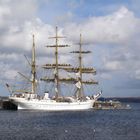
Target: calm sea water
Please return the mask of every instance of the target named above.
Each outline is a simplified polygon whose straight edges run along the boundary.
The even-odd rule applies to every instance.
[[[130,104],[133,108],[130,110],[93,110],[74,112],[52,112],[32,111],[12,111],[0,110],[0,140],[140,140],[140,104]]]

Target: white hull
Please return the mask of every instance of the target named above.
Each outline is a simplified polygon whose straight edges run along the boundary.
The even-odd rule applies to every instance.
[[[84,101],[67,102],[57,102],[54,100],[45,100],[41,99],[43,100],[34,99],[28,100],[24,98],[13,97],[9,97],[12,102],[16,105],[17,105],[18,109],[34,110],[38,110],[55,111],[72,110],[86,110],[92,108],[95,100],[90,100],[92,99]]]

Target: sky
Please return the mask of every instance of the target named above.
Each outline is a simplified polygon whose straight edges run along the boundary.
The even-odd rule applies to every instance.
[[[35,40],[37,52],[37,61],[39,65],[52,62],[52,53],[51,49],[45,49],[46,44],[53,44],[52,40],[48,39],[49,36],[53,36],[55,33],[55,27],[58,26],[58,31],[60,35],[68,37],[59,43],[68,43],[72,46],[66,50],[59,51],[63,54],[58,58],[62,62],[73,62],[74,57],[67,52],[77,48],[75,44],[79,41],[79,34],[82,34],[83,49],[92,51],[93,52],[91,56],[87,56],[84,60],[84,66],[89,65],[93,66],[97,71],[95,78],[99,83],[99,87],[103,92],[103,96],[108,97],[112,96],[115,97],[140,97],[140,45],[139,47],[140,41],[140,0],[66,0],[0,0],[0,96],[6,96],[9,94],[5,86],[5,83],[14,83],[19,71],[24,73],[27,72],[24,54],[25,54],[30,58],[32,43],[32,34],[35,34]]]

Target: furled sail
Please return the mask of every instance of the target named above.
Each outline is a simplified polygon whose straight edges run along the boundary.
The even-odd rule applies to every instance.
[[[69,53],[83,53],[84,54],[91,53],[91,51],[73,51]]]
[[[57,47],[69,47],[69,45],[57,45]],[[56,45],[48,45],[45,47],[54,47],[55,49]]]
[[[88,68],[82,67],[81,70],[82,73],[91,73],[96,74],[96,70],[93,68]],[[64,67],[66,68],[62,68],[68,72],[73,72],[78,73],[80,69],[79,67],[74,67],[76,68],[68,67],[70,68]]]
[[[75,84],[78,89],[82,88],[81,87],[81,82],[79,81]]]
[[[42,66],[42,68],[47,69],[55,69],[56,68],[56,64],[46,64]],[[57,64],[58,69],[64,69],[71,66],[70,64]]]

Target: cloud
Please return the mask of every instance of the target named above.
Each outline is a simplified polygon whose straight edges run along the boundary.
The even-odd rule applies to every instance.
[[[1,20],[0,25],[0,29],[4,28],[5,26],[6,28],[6,24],[7,25],[5,21],[7,21],[7,16],[10,15],[10,9],[6,6],[4,6],[0,5],[0,22]]]
[[[68,12],[62,15],[56,16],[56,19],[55,19],[58,25],[61,25],[63,23],[64,24],[65,22],[65,24],[69,22],[73,19],[74,16],[73,13],[72,14],[69,10]]]
[[[111,61],[113,62],[110,61],[106,63],[105,66],[106,69],[115,70],[121,69],[121,66],[119,61]]]
[[[134,74],[135,74],[136,79],[140,79],[140,70],[138,70],[140,69],[136,70]]]
[[[0,72],[2,82],[3,81],[5,81],[8,80],[6,81],[13,80],[17,74],[17,69],[16,71],[13,67],[12,68],[10,64],[6,64],[2,62],[0,62],[0,67],[1,71]]]
[[[24,0],[26,1],[21,0],[20,2],[20,4],[18,0],[1,0],[0,3],[0,14],[4,19],[3,21],[14,24],[21,23],[26,20],[29,20],[33,18],[34,17],[37,10],[37,5],[38,5],[36,0]]]
[[[140,32],[137,28],[139,24],[140,20],[134,16],[133,12],[129,11],[127,8],[123,7],[120,8],[120,9],[112,14],[105,16],[95,17],[91,17],[83,23],[78,24],[74,23],[68,24],[65,28],[65,34],[66,34],[72,38],[70,39],[77,39],[78,36],[80,32],[83,34],[85,43],[86,42],[93,43],[115,43],[120,44],[125,43],[125,42],[130,40],[137,32]]]
[[[104,79],[113,79],[117,78],[115,74],[116,73],[120,74],[133,79],[133,81],[140,78],[140,71],[139,73],[140,63],[139,64],[140,57],[139,55],[140,49],[139,45],[140,43],[139,39],[140,35],[140,28],[139,30],[140,23],[140,19],[134,15],[133,11],[128,10],[126,7],[121,7],[120,9],[111,14],[104,16],[95,17],[91,17],[84,22],[78,23],[69,23],[64,29],[64,34],[67,34],[70,38],[71,39],[76,42],[79,40],[79,33],[81,32],[83,36],[83,42],[88,43],[94,44],[94,43],[98,44],[98,46],[102,48],[103,52],[103,53],[100,54],[101,65],[99,66],[100,72],[100,77]],[[127,83],[131,84],[131,81]],[[116,83],[113,84],[117,84],[117,81]],[[130,85],[127,86],[131,87]]]
[[[82,0],[78,1],[78,2],[74,0],[72,0],[68,2],[68,6],[73,9],[79,8],[80,5],[84,4]]]

